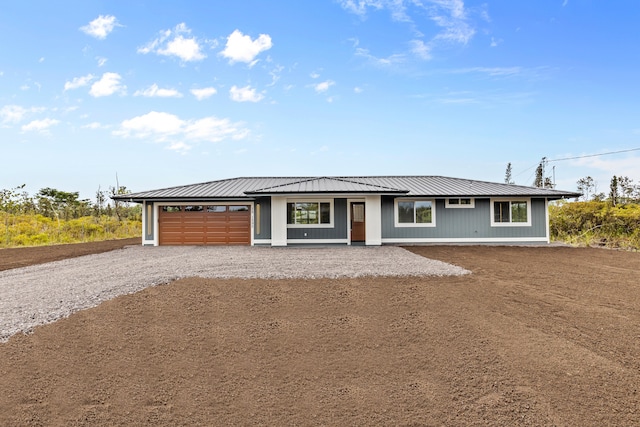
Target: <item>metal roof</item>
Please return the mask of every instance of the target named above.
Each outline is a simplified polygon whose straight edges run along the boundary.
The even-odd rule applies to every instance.
[[[579,193],[552,189],[438,176],[366,176],[362,177],[244,177],[220,180],[135,193],[113,197],[118,200],[129,200],[140,202],[147,200],[177,200],[232,199],[247,199],[263,195],[304,194],[388,194],[430,197],[543,197],[553,199],[559,199],[565,197],[579,197]]]
[[[262,195],[267,194],[288,194],[311,193],[348,193],[403,194],[408,193],[406,189],[395,188],[383,185],[367,183],[360,181],[342,177],[323,177],[319,178],[309,178],[290,183],[285,183],[257,190],[244,192],[248,194]]]

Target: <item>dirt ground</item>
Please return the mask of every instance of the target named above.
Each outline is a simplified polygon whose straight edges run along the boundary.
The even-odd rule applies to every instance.
[[[124,239],[85,243],[55,245],[23,248],[0,248],[0,271],[54,261],[96,253],[100,253],[122,248],[129,245],[137,245],[141,244],[141,238],[131,238],[129,239]]]
[[[640,426],[640,254],[599,249],[558,247],[426,246],[407,248],[415,253],[459,265],[474,272],[468,276],[432,278],[366,278],[335,280],[236,280],[186,279],[118,298],[36,330],[32,335],[16,335],[0,347],[0,426],[47,425],[282,425],[531,426]],[[24,259],[34,258],[24,249]]]

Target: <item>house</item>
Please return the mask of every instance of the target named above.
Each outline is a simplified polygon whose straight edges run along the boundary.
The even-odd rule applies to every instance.
[[[261,245],[282,246],[302,244],[323,244],[366,245],[444,243],[549,243],[548,201],[580,195],[574,192],[438,176],[367,176],[363,177],[242,177],[116,196],[116,200],[141,203],[143,207],[142,245]]]

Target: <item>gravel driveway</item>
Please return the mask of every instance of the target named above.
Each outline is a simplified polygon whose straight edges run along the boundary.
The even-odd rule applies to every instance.
[[[118,250],[0,272],[0,343],[16,333],[29,331],[35,326],[55,321],[81,309],[93,307],[116,296],[136,292],[146,287],[166,283],[185,277],[267,279],[298,278],[328,278],[374,276],[439,276],[468,274],[462,268],[422,257],[398,247],[387,246],[377,247],[289,248],[235,247],[151,247],[133,246]]]

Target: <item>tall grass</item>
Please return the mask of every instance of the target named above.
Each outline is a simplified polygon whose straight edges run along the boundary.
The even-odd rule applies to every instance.
[[[38,246],[43,245],[98,241],[141,236],[141,219],[118,219],[112,216],[84,216],[79,218],[67,220],[55,220],[39,214],[31,215],[16,215],[0,212],[0,247]]]

